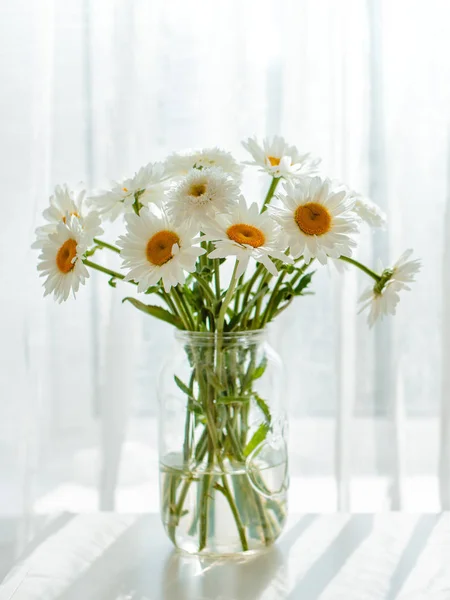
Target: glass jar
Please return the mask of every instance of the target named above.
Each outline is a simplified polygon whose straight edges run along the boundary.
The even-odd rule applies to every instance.
[[[288,466],[286,437],[287,424],[282,387],[283,382],[280,359],[267,342],[265,329],[222,334],[182,331],[176,331],[176,346],[163,367],[159,387],[159,435],[161,514],[165,529],[174,546],[190,553],[229,554],[257,551],[271,545],[279,536],[285,521],[287,508]]]

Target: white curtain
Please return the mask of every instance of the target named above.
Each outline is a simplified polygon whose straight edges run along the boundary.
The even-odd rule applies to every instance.
[[[34,515],[59,510],[154,511],[158,510],[155,377],[173,336],[170,328],[146,318],[121,301],[124,294],[109,287],[101,276],[93,277],[76,299],[59,306],[43,296],[30,243],[54,184],[83,180],[88,188],[101,187],[176,149],[220,145],[244,159],[241,138],[282,133],[290,142],[323,158],[324,171],[368,195],[385,209],[389,218],[387,231],[364,231],[359,257],[369,263],[393,260],[410,246],[423,261],[423,270],[412,292],[403,294],[397,317],[368,330],[363,316],[356,317],[358,295],[367,282],[355,272],[340,276],[325,269],[314,276],[316,296],[299,298],[272,329],[272,342],[285,360],[291,424],[291,505],[293,511],[350,510],[354,511],[450,509],[450,281],[449,142],[450,72],[449,3],[445,0],[299,0],[271,1],[99,0],[0,0],[0,82],[1,234],[0,339],[0,514]],[[262,194],[268,183],[261,174],[247,187],[248,194]]]

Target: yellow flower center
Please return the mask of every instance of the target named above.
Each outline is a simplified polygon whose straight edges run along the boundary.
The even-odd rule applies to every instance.
[[[125,187],[124,187],[121,189],[125,192],[128,192],[128,189]]]
[[[172,248],[174,244],[179,243],[180,239],[176,233],[166,230],[162,230],[153,235],[148,242],[146,248],[146,256],[148,261],[155,266],[160,266],[166,263],[173,257]]]
[[[75,211],[70,213],[70,216],[77,216],[75,217],[80,218],[80,214],[79,216],[78,212]],[[67,221],[66,216],[63,216],[62,220],[65,224]]]
[[[57,267],[61,273],[66,274],[72,270],[75,266],[75,262],[71,262],[76,255],[77,249],[77,244],[76,240],[72,239],[67,239],[64,243],[59,249],[56,258],[56,263]]]
[[[265,236],[261,230],[251,225],[245,224],[236,224],[229,227],[226,232],[228,236],[228,238],[240,244],[246,244],[256,248],[257,248],[265,244]]]
[[[189,190],[189,195],[193,196],[198,198],[199,197],[203,195],[206,191],[206,184],[204,183],[195,183],[193,184],[192,184]]]
[[[280,164],[281,158],[270,156],[267,157],[272,167],[273,166],[277,166]]]
[[[299,206],[296,210],[294,216],[295,221],[301,231],[308,235],[322,235],[331,230],[331,216],[326,207],[321,204],[313,202],[309,202]]]

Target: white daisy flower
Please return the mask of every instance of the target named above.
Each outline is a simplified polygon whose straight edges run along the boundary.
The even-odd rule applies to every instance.
[[[352,249],[356,244],[351,235],[357,232],[357,219],[352,210],[352,202],[345,191],[335,192],[331,191],[331,182],[317,177],[312,178],[305,178],[294,185],[290,181],[284,184],[285,194],[278,196],[284,206],[280,208],[272,206],[268,209],[288,237],[291,254],[296,258],[303,255],[305,262],[309,263],[312,258],[317,258],[322,264],[326,264],[327,257],[336,258],[342,255],[351,257]]]
[[[383,228],[386,224],[386,215],[380,207],[369,199],[359,194],[354,194],[353,196],[355,201],[353,210],[360,218],[370,226],[376,228]]]
[[[238,204],[228,214],[218,215],[207,225],[202,228],[207,240],[214,241],[215,249],[209,254],[209,258],[225,258],[229,256],[236,256],[239,263],[236,275],[240,277],[246,270],[250,257],[264,265],[271,274],[277,275],[278,271],[270,257],[276,258],[286,263],[293,263],[292,259],[284,254],[286,246],[283,242],[280,229],[267,212],[260,215],[258,206],[255,202],[248,208],[242,195]]]
[[[283,137],[279,136],[275,136],[272,140],[265,138],[261,147],[256,138],[251,138],[241,143],[244,147],[252,156],[254,160],[243,164],[255,165],[261,167],[261,170],[266,172],[275,178],[283,177],[287,179],[291,177],[310,175],[317,172],[317,167],[321,159],[313,159],[309,153],[301,154],[295,146],[291,146],[286,143]]]
[[[192,169],[188,174],[169,194],[169,199],[166,205],[166,209],[169,216],[175,223],[182,223],[195,224],[198,228],[209,219],[213,219],[217,213],[224,213],[235,204],[239,195],[239,189],[235,182],[220,168],[212,167],[203,169]]]
[[[56,186],[54,193],[49,200],[49,207],[43,211],[43,217],[48,223],[45,225],[36,228],[36,241],[32,244],[32,248],[41,248],[46,241],[49,234],[55,231],[57,224],[61,222],[66,223],[68,218],[72,217],[77,219],[80,223],[83,229],[88,244],[92,243],[94,237],[100,236],[103,232],[99,215],[95,211],[87,212],[85,205],[85,190],[71,190],[66,184]]]
[[[132,214],[126,216],[127,235],[120,237],[117,244],[121,249],[121,255],[123,259],[123,268],[128,269],[126,280],[132,280],[138,283],[138,292],[144,292],[151,286],[156,284],[162,279],[163,285],[166,292],[172,287],[185,281],[184,271],[191,272],[195,270],[195,264],[198,257],[205,253],[205,249],[195,245],[195,231],[192,227],[180,226],[175,227],[169,222],[164,214],[159,217],[154,214],[147,208],[142,208],[140,215]]]
[[[242,167],[234,158],[230,153],[216,147],[213,148],[209,148],[197,150],[190,150],[180,153],[175,153],[171,155],[166,159],[165,166],[166,171],[169,176],[179,176],[186,175],[192,168],[201,169],[216,167],[220,168],[225,172],[239,182],[242,174]]]
[[[164,197],[164,182],[166,178],[164,167],[161,163],[151,163],[141,168],[133,177],[117,182],[113,182],[111,189],[101,191],[89,198],[91,205],[103,215],[107,215],[111,220],[115,220],[120,214],[134,212],[133,205],[135,201],[143,205],[148,205],[153,203],[159,206]]]
[[[371,328],[378,318],[382,318],[388,315],[395,315],[397,305],[400,299],[398,292],[402,290],[410,290],[408,284],[415,281],[415,275],[420,271],[421,267],[420,261],[416,259],[411,261],[406,260],[411,256],[413,251],[410,249],[405,251],[391,269],[383,269],[380,281],[371,286],[365,290],[359,299],[361,306],[359,313],[369,307],[368,323]]]
[[[86,192],[83,190],[70,190],[66,183],[62,185],[56,185],[54,193],[49,199],[49,207],[43,211],[43,216],[49,223],[56,224],[61,221],[65,222],[68,213],[71,216],[82,217],[83,211],[82,207]]]
[[[80,283],[84,284],[89,275],[88,271],[82,261],[83,256],[87,249],[86,240],[80,221],[74,216],[67,218],[66,222],[57,223],[54,231],[48,234],[47,239],[43,240],[39,257],[38,269],[41,276],[47,277],[44,283],[45,296],[53,292],[56,300],[60,303],[68,298],[72,290],[74,297],[79,288]]]

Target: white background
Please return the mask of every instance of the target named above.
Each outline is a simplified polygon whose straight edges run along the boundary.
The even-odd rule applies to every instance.
[[[296,511],[405,509],[426,510],[450,509],[450,310],[447,298],[450,291],[449,136],[450,77],[449,4],[444,0],[312,0],[203,2],[124,0],[0,0],[0,165],[1,181],[0,256],[0,515],[44,513],[55,510],[89,511],[104,508],[130,512],[158,510],[155,377],[173,336],[170,328],[139,315],[131,306],[120,306],[121,289],[112,290],[101,276],[93,277],[77,299],[60,306],[43,297],[30,244],[48,198],[56,183],[84,181],[89,188],[101,187],[176,149],[218,145],[245,159],[240,139],[281,133],[292,143],[323,158],[324,171],[370,196],[388,212],[388,230],[375,233],[364,229],[359,258],[372,265],[396,259],[409,246],[423,261],[423,269],[412,292],[403,294],[397,317],[369,331],[363,316],[356,317],[356,301],[367,280],[353,272],[341,277],[325,269],[315,275],[316,296],[297,299],[272,330],[273,343],[285,361],[291,421],[291,502]],[[251,198],[260,198],[270,182],[255,174],[245,188]]]

